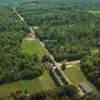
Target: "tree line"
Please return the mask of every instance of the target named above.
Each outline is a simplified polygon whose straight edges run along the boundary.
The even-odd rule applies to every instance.
[[[91,56],[87,56],[83,58],[82,57],[81,64],[81,68],[84,73],[89,81],[91,81],[99,90],[100,88],[100,52],[99,54]]]

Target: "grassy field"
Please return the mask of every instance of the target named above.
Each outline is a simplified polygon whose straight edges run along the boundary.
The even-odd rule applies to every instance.
[[[27,89],[29,93],[32,93],[37,92],[43,90],[51,89],[55,87],[55,85],[53,81],[50,77],[48,72],[46,71],[44,71],[43,75],[35,79],[31,80],[23,80],[15,82],[2,85],[0,85],[0,97],[8,96],[11,92],[15,91],[21,89],[19,90],[23,90]],[[40,58],[45,54],[44,47],[43,49],[39,42],[35,40],[33,41],[23,40],[21,47],[21,52],[22,52],[32,55],[37,54]]]
[[[44,49],[37,40],[30,41],[26,40],[23,40],[21,47],[21,51],[25,53],[27,53],[31,55],[37,54],[40,58],[44,55],[45,55],[45,53]]]
[[[88,12],[96,16],[100,17],[100,10],[89,10]]]
[[[100,14],[100,10],[89,10],[90,13],[96,14]]]
[[[65,73],[69,78],[72,83],[76,86],[78,86],[80,82],[86,82],[96,93],[96,88],[87,80],[83,73],[82,71],[81,73],[80,65],[78,64],[74,65],[72,65],[74,66],[70,68],[66,68],[65,72],[64,70]]]
[[[94,55],[98,53],[99,53],[99,48],[94,48],[92,49],[91,50],[91,54]]]
[[[0,85],[0,97],[8,96],[12,91],[15,91],[21,89],[19,90],[23,90],[27,89],[29,93],[31,93],[38,92],[38,91],[51,89],[55,87],[55,85],[53,81],[50,77],[47,71],[45,71],[43,75],[38,78],[37,78],[33,80],[30,80],[26,81],[28,80],[23,81],[23,80],[16,82],[11,83],[2,85]]]

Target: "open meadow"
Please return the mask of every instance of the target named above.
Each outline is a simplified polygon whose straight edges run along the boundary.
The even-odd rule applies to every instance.
[[[86,82],[96,93],[96,89],[95,86],[90,83],[87,79],[83,73],[80,68],[80,65],[78,64],[74,65],[72,67],[68,68],[66,68],[65,72],[64,70],[65,73],[69,78],[72,83],[76,86],[77,86],[82,82]]]
[[[52,79],[50,77],[47,71],[45,71],[42,76],[39,77],[35,79],[31,80],[23,80],[15,82],[2,85],[0,85],[0,97],[8,96],[11,92],[13,92],[17,90],[23,90],[27,89],[28,91],[28,93],[33,93],[38,92],[43,90],[47,90],[50,89],[55,88],[55,84],[54,84]]]
[[[44,49],[37,40],[32,41],[24,40],[23,41],[21,45],[21,50],[24,54],[25,53],[32,55],[37,55],[41,58],[44,54],[45,56],[45,52]]]

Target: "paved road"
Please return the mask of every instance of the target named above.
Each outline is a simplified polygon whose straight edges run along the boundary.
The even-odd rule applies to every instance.
[[[30,32],[32,33],[29,33],[30,38],[27,39],[30,40],[35,40],[39,41],[39,42],[44,49],[47,55],[49,55],[51,59],[56,63],[54,64],[58,64],[55,60],[54,58],[46,48],[44,43],[43,42],[39,40],[40,39],[36,37],[35,32],[32,27],[33,26],[29,26]],[[20,19],[21,21],[26,22],[22,16],[17,12],[15,7],[13,7],[14,12],[15,12]]]

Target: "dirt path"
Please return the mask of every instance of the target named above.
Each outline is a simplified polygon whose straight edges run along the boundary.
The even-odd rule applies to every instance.
[[[74,64],[80,64],[80,60],[75,60],[77,61],[66,62],[67,65]]]
[[[30,32],[29,34],[28,32],[28,36],[24,39],[26,40],[33,41],[31,40],[36,40],[35,32],[30,25],[29,27],[28,25]],[[25,22],[24,18],[18,13],[15,7],[13,7],[14,12],[15,12],[20,19],[21,21]]]
[[[39,42],[44,49],[47,55],[49,55],[51,59],[55,62],[56,65],[57,63],[54,58],[46,48],[44,43],[43,42],[38,39],[40,38],[36,38],[35,32],[32,27],[33,26],[29,26],[30,33],[28,35],[25,39],[28,40],[35,40],[39,41]],[[14,11],[21,20],[22,21],[26,22],[25,21],[24,18],[17,12],[15,7],[13,7],[13,9]]]
[[[15,7],[13,7],[13,9],[14,11],[21,20],[22,21],[24,22],[25,21],[23,17],[17,12]]]

